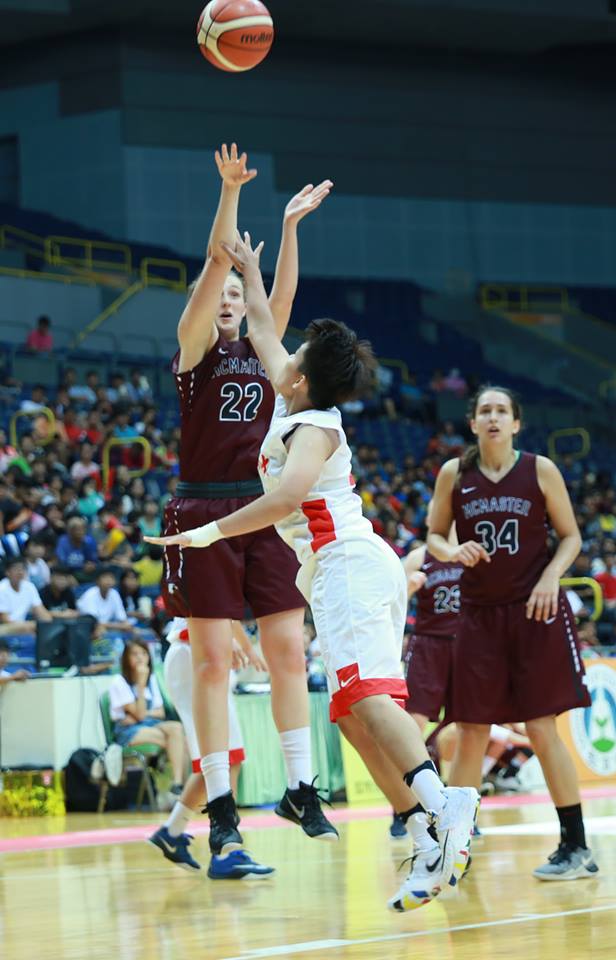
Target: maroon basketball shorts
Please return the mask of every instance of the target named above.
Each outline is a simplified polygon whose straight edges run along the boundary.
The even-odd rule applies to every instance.
[[[178,616],[219,619],[243,619],[248,603],[255,618],[304,607],[305,600],[294,584],[299,565],[293,552],[278,535],[273,526],[249,535],[221,540],[205,549],[171,547],[165,549],[165,570],[163,586],[163,596],[167,610]],[[253,501],[255,497],[224,499],[202,499],[172,498],[165,509],[164,522],[165,535],[188,530],[222,518]]]
[[[409,713],[422,715],[435,722],[439,720],[442,708],[447,704],[454,651],[454,637],[416,634],[411,637],[405,658],[407,666],[406,680],[408,692],[406,708]]]
[[[526,619],[525,601],[504,605],[482,606],[463,603],[459,617],[452,675],[450,707],[448,714],[453,721],[484,724],[518,722],[559,714],[573,708],[589,706],[591,702],[585,683],[585,673],[580,654],[575,622],[567,599],[561,591],[557,616],[544,623]]]

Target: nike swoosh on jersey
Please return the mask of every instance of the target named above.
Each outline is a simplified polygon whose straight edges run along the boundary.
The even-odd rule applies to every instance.
[[[346,680],[340,680],[340,687],[343,688],[347,686],[352,682],[359,679],[359,675],[357,675],[352,676],[352,677],[345,681]]]
[[[554,616],[549,619],[544,621],[546,625],[549,625],[555,622],[557,618],[558,617]]]
[[[229,354],[228,353],[228,351],[221,348],[219,348],[219,353],[225,355]]]
[[[462,494],[466,494],[474,491],[477,488],[474,486],[472,487],[462,488],[461,491]]]
[[[424,563],[424,564],[422,568],[424,570],[430,569],[433,564],[431,563]]]

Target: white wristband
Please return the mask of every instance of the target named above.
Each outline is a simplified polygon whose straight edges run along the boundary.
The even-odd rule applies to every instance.
[[[218,526],[217,522],[214,521],[200,527],[185,531],[185,535],[191,538],[191,547],[202,548],[208,547],[224,537]]]

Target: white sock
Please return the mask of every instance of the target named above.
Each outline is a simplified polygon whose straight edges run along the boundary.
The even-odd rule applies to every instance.
[[[312,778],[311,749],[311,728],[307,726],[280,733],[280,739],[286,766],[288,788],[294,790],[299,788],[300,781],[310,785]]]
[[[164,825],[172,837],[176,837],[184,833],[193,814],[193,811],[178,800],[175,804],[168,819]]]
[[[438,814],[442,809],[445,802],[445,797],[443,793],[444,787],[438,776],[434,770],[425,768],[419,771],[415,776],[409,785],[424,809]]]
[[[412,815],[407,822],[414,842],[414,846],[421,851],[429,851],[439,845],[428,832],[428,822],[426,813],[418,813]]]
[[[200,765],[205,781],[208,803],[223,795],[231,790],[229,756],[228,750],[212,753],[201,758]]]
[[[489,756],[484,756],[482,763],[482,777],[486,776],[492,769],[496,763],[495,759]]]

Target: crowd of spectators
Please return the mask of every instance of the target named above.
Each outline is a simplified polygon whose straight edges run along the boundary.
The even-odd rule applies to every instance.
[[[8,415],[5,407],[5,429],[0,429],[0,564],[5,578],[0,584],[0,634],[34,631],[33,621],[46,616],[89,614],[97,621],[96,640],[110,633],[126,638],[160,625],[161,615],[157,594],[162,572],[162,550],[143,543],[143,536],[160,534],[163,507],[175,487],[178,470],[179,427],[164,428],[147,377],[137,368],[127,377],[115,372],[106,386],[94,368],[82,378],[69,367],[55,392],[35,383],[29,390],[9,383],[11,403],[29,416],[20,419],[29,426],[14,445],[7,439]],[[384,367],[381,396],[392,400],[376,409],[387,416],[410,416],[433,430],[420,458],[401,451],[398,459],[384,458],[376,447],[360,443],[354,445],[354,473],[365,512],[379,533],[401,557],[424,539],[427,507],[441,462],[459,453],[468,438],[463,424],[449,421],[439,424],[430,419],[436,395],[444,390],[462,398],[470,387],[458,370],[436,371],[426,389],[419,388],[412,376],[394,396]],[[603,590],[604,611],[597,625],[591,620],[592,602],[585,597],[578,613],[587,646],[616,641],[616,501],[612,476],[593,473],[580,462],[566,457],[561,465],[574,502],[584,547],[570,574],[595,577]],[[143,445],[133,442],[143,436],[152,444],[152,469],[142,477],[131,478],[130,470],[143,466]],[[102,451],[109,437],[126,441],[111,449],[110,469],[104,473]],[[34,590],[25,614],[26,597],[17,605],[15,595]],[[40,410],[43,406],[54,411],[53,422]],[[0,392],[0,414],[7,395]],[[14,558],[24,561],[11,567]]]

